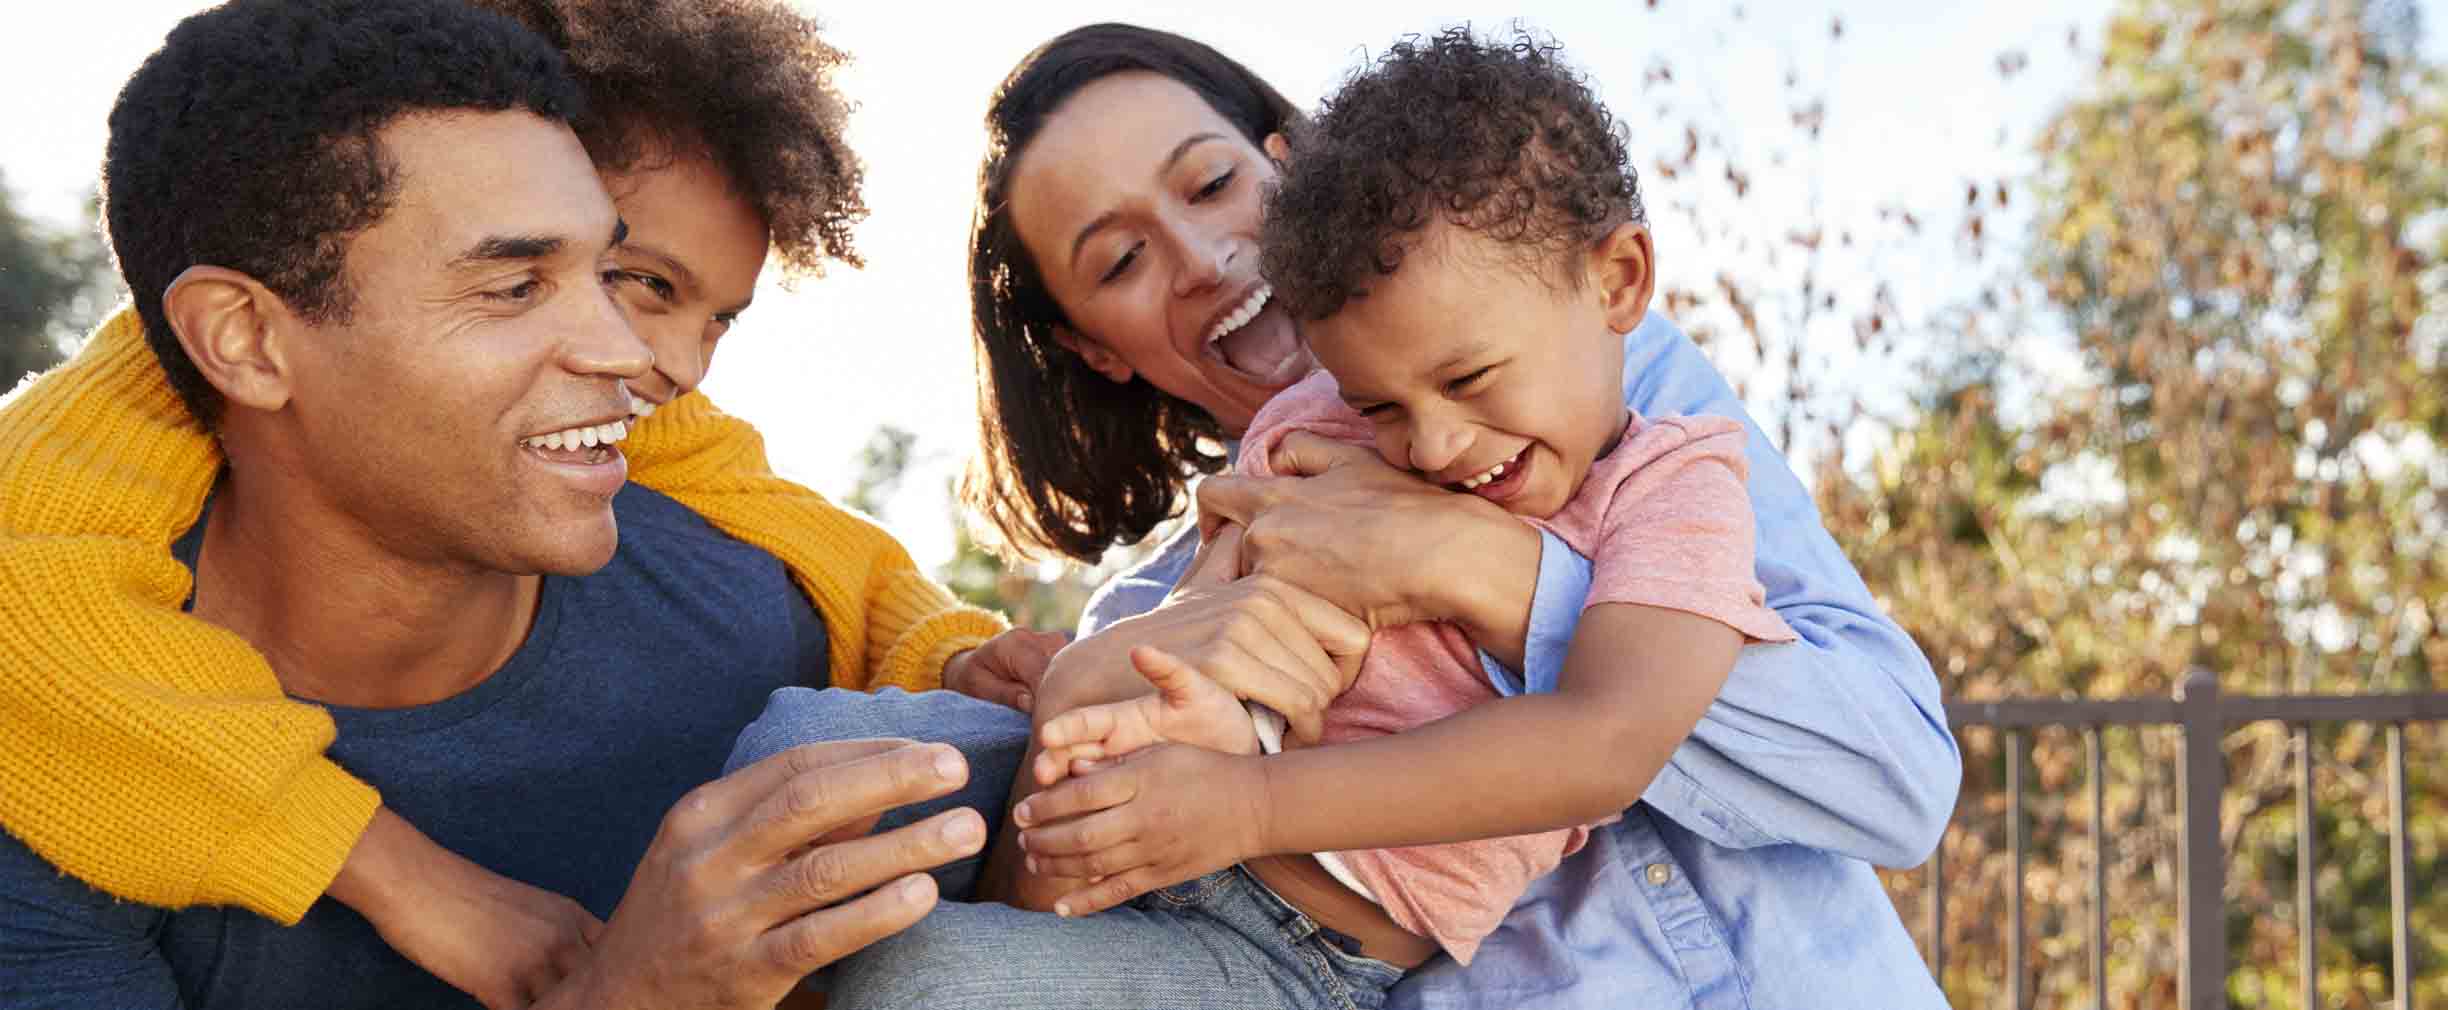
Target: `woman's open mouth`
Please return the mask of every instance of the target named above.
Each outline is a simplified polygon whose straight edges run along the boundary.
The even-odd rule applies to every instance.
[[[1204,339],[1204,354],[1253,384],[1272,389],[1281,389],[1304,377],[1314,366],[1311,356],[1299,340],[1297,330],[1287,315],[1272,303],[1272,286],[1259,284],[1243,301],[1214,325]]]

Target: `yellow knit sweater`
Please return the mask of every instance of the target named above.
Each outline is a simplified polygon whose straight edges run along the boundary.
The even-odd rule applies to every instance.
[[[191,578],[167,546],[195,523],[221,463],[217,444],[192,421],[145,344],[137,314],[125,307],[100,327],[79,356],[0,401],[0,742],[0,823],[63,870],[121,898],[154,905],[233,904],[293,924],[329,885],[380,801],[374,790],[322,756],[336,729],[323,709],[286,698],[265,660],[238,636],[181,612]],[[830,636],[832,683],[853,689],[938,687],[944,661],[1003,630],[1000,618],[960,603],[917,569],[903,547],[876,525],[772,474],[755,430],[694,393],[658,409],[625,442],[634,480],[667,494],[730,534],[778,557],[822,613]]]

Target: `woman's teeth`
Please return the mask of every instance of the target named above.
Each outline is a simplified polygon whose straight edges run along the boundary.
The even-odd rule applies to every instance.
[[[615,444],[627,438],[628,424],[624,420],[606,424],[573,429],[522,439],[521,444],[533,448],[552,450],[574,450]],[[641,409],[639,417],[651,410],[641,401],[638,405]]]
[[[633,415],[635,419],[643,419],[650,416],[656,410],[656,406],[653,402],[633,394],[632,401]]]
[[[1463,490],[1473,490],[1501,478],[1508,470],[1512,461],[1508,459],[1493,466],[1487,470],[1459,482]]]
[[[1219,321],[1205,338],[1207,343],[1214,344],[1227,335],[1246,325],[1260,312],[1271,297],[1272,292],[1271,285],[1261,284],[1237,307],[1223,319]]]

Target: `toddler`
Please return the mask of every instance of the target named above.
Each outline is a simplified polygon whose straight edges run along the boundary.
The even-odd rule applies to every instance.
[[[1488,43],[1457,29],[1395,47],[1352,79],[1297,134],[1262,237],[1265,271],[1324,369],[1270,401],[1244,438],[1239,466],[1269,474],[1290,439],[1319,436],[1372,444],[1386,461],[1458,493],[1477,495],[1556,535],[1595,562],[1593,585],[1555,694],[1498,698],[1470,641],[1449,624],[1380,630],[1354,684],[1326,710],[1323,745],[1275,753],[1277,732],[1220,687],[1157,649],[1133,654],[1156,694],[1062,713],[1041,726],[1035,776],[1047,788],[1014,809],[1031,874],[1076,883],[1049,917],[949,907],[843,966],[836,1007],[936,1004],[910,987],[965,970],[944,961],[957,946],[1007,1006],[1190,1005],[1229,993],[1228,1006],[1373,1006],[1402,974],[1440,951],[1466,963],[1529,883],[1578,846],[1588,829],[1633,805],[1713,699],[1744,642],[1792,639],[1755,580],[1741,425],[1725,418],[1635,418],[1621,401],[1622,339],[1648,311],[1655,259],[1626,152],[1607,112],[1549,44],[1526,38]],[[1204,571],[1231,571],[1230,559],[1207,558]]]

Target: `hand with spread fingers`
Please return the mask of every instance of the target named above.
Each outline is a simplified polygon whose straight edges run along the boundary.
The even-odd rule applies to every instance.
[[[1188,881],[1259,856],[1267,834],[1264,774],[1260,755],[1228,753],[1185,744],[1160,743],[1104,763],[1028,798],[1012,812],[1031,871],[1044,877],[1087,882],[1055,901],[1054,912],[1068,916],[1086,915],[1114,907],[1150,891]]]
[[[1259,743],[1249,712],[1229,691],[1159,648],[1143,647],[1132,650],[1131,661],[1158,691],[1126,700],[1074,709],[1046,721],[1036,734],[1040,748],[1031,770],[1040,786],[1053,786],[1071,775],[1084,773],[1109,761],[1160,743],[1177,743],[1235,754],[1256,754]]]
[[[538,1003],[538,1007],[655,1008],[771,1008],[812,972],[919,921],[938,899],[928,869],[977,852],[985,842],[985,825],[974,810],[957,809],[878,835],[868,835],[884,811],[948,794],[966,781],[967,767],[958,751],[946,746],[870,740],[801,745],[696,789],[670,811],[596,944],[593,961]]]

